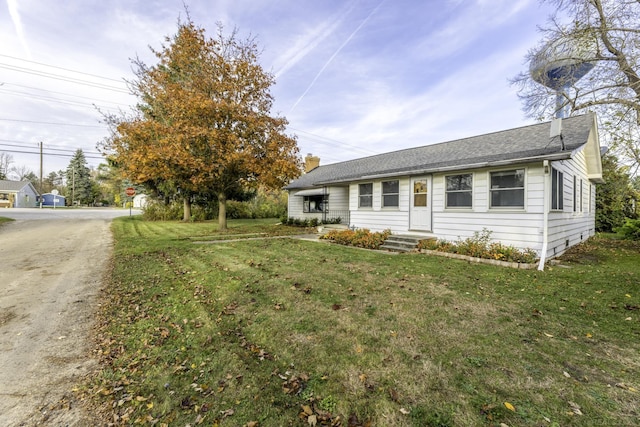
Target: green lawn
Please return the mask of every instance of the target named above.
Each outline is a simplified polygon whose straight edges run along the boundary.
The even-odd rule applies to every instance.
[[[1,217],[0,215],[0,225],[2,225],[4,223],[14,221],[13,219],[5,217]]]
[[[570,426],[636,425],[640,424],[640,245],[601,236],[571,253],[561,266],[549,267],[544,272],[516,270],[418,254],[399,255],[286,238],[207,243],[201,241],[225,238],[244,238],[299,233],[299,229],[273,225],[276,220],[232,221],[229,233],[217,233],[215,223],[144,222],[135,217],[114,220],[115,256],[111,281],[104,291],[94,350],[101,360],[101,371],[84,389],[107,419],[117,425],[287,426],[292,425],[390,426]]]

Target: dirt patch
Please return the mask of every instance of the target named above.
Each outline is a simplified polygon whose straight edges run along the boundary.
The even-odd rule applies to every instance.
[[[74,396],[73,388],[96,367],[96,361],[90,357],[90,334],[104,270],[111,255],[111,237],[108,220],[62,220],[18,221],[0,227],[0,259],[2,263],[0,270],[0,364],[2,372],[0,376],[0,423],[3,427],[32,426],[93,426],[99,424],[83,408]]]

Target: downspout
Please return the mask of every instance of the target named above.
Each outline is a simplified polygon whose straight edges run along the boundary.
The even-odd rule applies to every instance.
[[[327,222],[327,215],[329,207],[329,201],[327,195],[327,186],[323,186],[323,197],[322,222],[325,223]]]
[[[543,239],[542,246],[538,268],[539,271],[543,271],[545,263],[547,250],[548,246],[548,224],[550,196],[549,186],[550,166],[548,160],[544,160],[543,163],[544,178],[543,193]]]

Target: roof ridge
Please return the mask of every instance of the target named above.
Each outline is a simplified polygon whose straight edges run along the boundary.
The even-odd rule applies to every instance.
[[[412,147],[409,147],[377,154],[357,158],[324,165],[320,165],[313,170],[336,165],[343,165],[352,162],[370,159],[381,156],[385,156],[396,153],[400,153],[405,151],[416,150],[426,147],[434,147],[440,145],[449,144],[455,142],[460,142],[469,140],[498,134],[508,132],[512,132],[529,128],[550,124],[552,120],[540,122],[507,129],[499,130],[477,135],[463,137],[461,138],[444,141]],[[583,114],[572,116],[567,118],[563,118],[563,120],[571,120],[583,117],[594,113],[588,112]]]

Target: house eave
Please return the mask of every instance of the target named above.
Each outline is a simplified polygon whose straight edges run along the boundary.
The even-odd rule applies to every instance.
[[[454,171],[507,166],[546,160],[564,160],[573,157],[573,152],[567,151],[557,153],[513,159],[458,165],[430,168],[425,168],[388,173],[384,173],[368,175],[364,175],[360,177],[353,177],[345,179],[318,182],[313,185],[324,185],[335,184],[366,180],[372,180],[384,178],[421,175]]]

